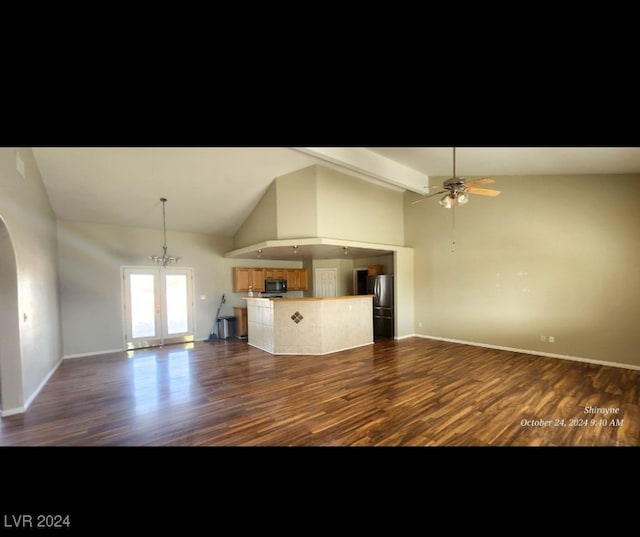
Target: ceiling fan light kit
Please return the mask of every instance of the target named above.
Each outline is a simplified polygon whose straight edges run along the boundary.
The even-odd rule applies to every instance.
[[[494,197],[500,194],[500,191],[486,188],[478,188],[477,185],[481,185],[495,183],[494,179],[487,177],[466,181],[464,177],[460,177],[456,176],[456,167],[455,158],[456,148],[453,146],[453,176],[445,181],[442,186],[432,187],[428,186],[424,188],[437,188],[440,190],[411,202],[415,204],[428,198],[444,194],[446,195],[440,199],[439,204],[447,209],[452,208],[457,204],[462,205],[466,204],[469,200],[469,194],[474,194]]]
[[[446,208],[451,208],[456,201],[456,198],[448,194],[446,194],[439,202],[440,205]]]
[[[469,194],[475,194],[487,196],[497,196],[501,191],[483,188],[478,188],[477,185],[481,185],[495,183],[494,179],[487,177],[466,181],[464,177],[460,177],[456,176],[456,167],[455,158],[456,148],[453,146],[453,173],[452,177],[444,181],[441,187],[434,187],[440,190],[424,196],[412,202],[414,204],[422,201],[428,198],[444,194],[444,196],[439,200],[439,204],[446,209],[452,209],[452,253],[454,252],[455,246],[455,206],[467,204],[469,200]],[[427,189],[432,187],[425,186]]]

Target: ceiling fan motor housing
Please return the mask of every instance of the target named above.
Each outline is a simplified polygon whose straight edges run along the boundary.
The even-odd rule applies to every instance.
[[[465,179],[462,177],[453,177],[443,182],[443,188],[449,190],[451,196],[454,197],[456,193],[463,192],[467,191],[467,187],[465,184]]]
[[[444,187],[459,186],[463,186],[465,181],[465,177],[453,177],[444,181],[443,185]]]
[[[490,184],[496,181],[489,177],[473,179],[467,184],[465,178],[456,176],[455,157],[455,147],[453,147],[453,176],[443,182],[442,187],[432,186],[427,186],[424,188],[440,188],[438,192],[433,192],[413,201],[412,203],[417,203],[425,199],[442,194],[446,192],[445,196],[441,198],[439,203],[446,208],[452,208],[456,203],[462,205],[466,204],[469,200],[469,194],[477,194],[487,196],[497,196],[501,191],[484,188],[478,188],[478,185]]]

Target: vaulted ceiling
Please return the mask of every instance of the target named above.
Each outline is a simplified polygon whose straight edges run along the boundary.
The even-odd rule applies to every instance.
[[[313,164],[322,164],[389,187],[423,193],[430,177],[450,177],[452,173],[452,147],[293,148],[273,147],[35,147],[33,151],[55,214],[60,219],[158,229],[162,227],[160,197],[166,197],[167,229],[232,237],[275,178]],[[542,147],[531,148],[464,147],[456,149],[456,176],[611,174],[640,173],[640,147],[578,148]]]

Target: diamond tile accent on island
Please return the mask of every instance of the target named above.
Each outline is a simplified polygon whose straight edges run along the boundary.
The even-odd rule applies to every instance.
[[[370,295],[350,296],[283,298],[246,297],[248,308],[248,345],[275,355],[322,355],[366,345],[373,344],[373,303]]]

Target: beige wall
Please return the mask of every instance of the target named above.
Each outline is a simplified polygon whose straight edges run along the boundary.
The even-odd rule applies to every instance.
[[[60,281],[63,327],[64,356],[68,357],[124,349],[124,342],[121,266],[156,266],[147,257],[161,251],[162,234],[157,230],[59,220],[58,225],[60,260]],[[231,294],[231,260],[221,257],[231,246],[231,239],[191,233],[167,231],[168,253],[182,257],[178,266],[193,268],[195,332],[196,339],[206,339],[212,330],[216,311],[223,293]],[[230,296],[221,315],[233,315],[232,305],[237,305]],[[199,298],[205,294],[205,301]]]
[[[60,259],[60,282],[62,309],[64,357],[85,355],[124,349],[124,341],[121,266],[157,266],[149,261],[148,256],[160,252],[162,237],[158,230],[66,221],[60,220],[58,224]],[[241,293],[233,293],[233,266],[266,266],[301,267],[301,262],[252,261],[224,258],[224,253],[231,249],[232,239],[201,234],[167,231],[168,253],[182,257],[178,266],[193,268],[194,281],[194,302],[195,338],[199,340],[207,339],[214,327],[214,319],[223,294],[227,297],[220,314],[224,316],[234,315],[234,306],[246,306]]]
[[[394,251],[392,272],[394,275],[395,299],[395,331],[396,337],[401,338],[415,334],[415,324],[414,320],[415,308],[414,285],[415,280],[414,273],[414,252],[412,248],[398,248]]]
[[[4,394],[3,400],[8,409],[22,406],[22,365],[20,359],[20,327],[19,318],[17,269],[14,248],[4,222],[0,218],[0,303],[3,307],[0,307],[0,394]],[[1,383],[3,378],[7,380],[6,385]]]
[[[4,221],[14,249],[17,272],[17,310],[9,304],[13,326],[18,318],[19,343],[15,340],[16,332],[10,333],[12,351],[1,355],[2,365],[2,391],[3,413],[21,410],[28,405],[61,359],[61,339],[60,306],[58,291],[57,251],[55,218],[38,169],[31,150],[23,148],[0,148],[0,216]],[[24,162],[25,178],[16,170],[16,155],[18,150]],[[4,249],[8,248],[5,237]],[[19,345],[19,353],[14,352]]]
[[[415,333],[478,343],[597,360],[640,365],[640,332],[637,328],[640,324],[640,215],[636,202],[640,197],[640,175],[629,176],[528,176],[498,177],[495,187],[503,192],[496,198],[471,195],[471,202],[455,211],[455,248],[452,253],[452,211],[440,207],[436,199],[413,205],[409,202],[418,195],[405,193],[405,222],[407,245],[415,249]],[[555,343],[541,342],[540,335],[555,336]]]
[[[373,184],[322,166],[317,167],[318,236],[383,244],[404,245],[403,193]]]
[[[316,181],[316,165],[276,178],[277,204],[277,235],[268,238],[275,239],[318,237],[317,206]]]
[[[280,177],[276,178],[263,198],[234,236],[233,247],[237,249],[267,240],[318,237],[369,242],[376,244],[404,245],[403,192],[382,187],[322,166],[314,165]]]
[[[234,237],[233,244],[234,249],[240,248],[266,240],[270,240],[276,237],[277,231],[276,204],[276,193],[275,182],[273,182],[248,217],[239,228]]]

